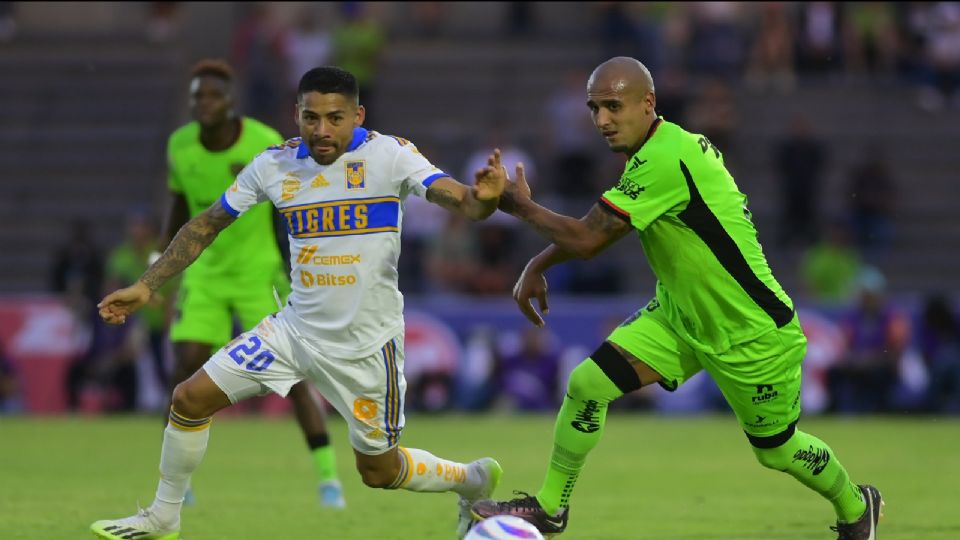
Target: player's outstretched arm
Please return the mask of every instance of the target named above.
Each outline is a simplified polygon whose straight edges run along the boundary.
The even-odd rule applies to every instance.
[[[530,224],[542,236],[553,243],[559,250],[551,252],[552,265],[572,258],[588,259],[592,258],[632,230],[632,226],[621,218],[613,215],[596,204],[591,209],[583,218],[579,219],[559,214],[541,206],[532,200],[530,189],[526,182],[522,163],[517,165],[515,183],[507,180],[499,205],[500,209]]]
[[[426,199],[451,211],[460,213],[474,220],[481,220],[487,218],[497,209],[500,197],[504,189],[506,178],[506,174],[500,161],[500,152],[497,148],[488,162],[488,167],[476,172],[475,186],[469,187],[449,177],[442,177],[433,182],[427,190]]]
[[[218,201],[209,208],[189,221],[181,228],[159,259],[146,270],[139,280],[129,287],[110,293],[98,305],[100,314],[105,322],[113,324],[123,324],[128,316],[148,302],[155,291],[171,278],[184,270],[210,245],[219,233],[237,219],[224,209]]]

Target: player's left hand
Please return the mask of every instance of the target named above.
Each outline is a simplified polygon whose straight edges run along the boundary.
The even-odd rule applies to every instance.
[[[503,192],[508,179],[506,170],[501,161],[501,154],[499,149],[495,149],[493,154],[488,159],[488,166],[475,172],[475,184],[473,188],[473,195],[479,201],[488,201],[495,200],[500,197]]]
[[[538,300],[540,311],[545,317],[549,312],[547,297],[547,282],[543,272],[534,265],[535,259],[530,261],[524,269],[513,290],[513,297],[524,316],[533,324],[541,328],[545,326],[544,320],[531,303],[534,297]]]

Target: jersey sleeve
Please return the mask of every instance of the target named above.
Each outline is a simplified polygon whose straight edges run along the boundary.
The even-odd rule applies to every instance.
[[[394,161],[393,170],[394,178],[399,178],[402,184],[402,192],[407,193],[412,193],[424,198],[427,189],[435,180],[449,175],[435,166],[420,153],[411,142],[402,143]]]
[[[264,154],[261,154],[242,169],[234,182],[221,197],[220,202],[224,209],[236,218],[253,206],[268,199],[260,170]]]
[[[603,207],[627,221],[638,230],[643,230],[659,217],[678,205],[687,201],[689,194],[685,184],[680,177],[679,169],[672,174],[665,166],[655,164],[651,158],[650,163],[642,162],[634,167],[635,160],[628,161],[627,170],[616,185],[604,193],[599,202]]]

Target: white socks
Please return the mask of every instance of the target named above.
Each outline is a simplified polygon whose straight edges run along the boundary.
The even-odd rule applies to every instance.
[[[173,413],[171,413],[171,421],[165,429],[160,464],[160,478],[155,499],[149,510],[162,524],[175,526],[179,524],[180,509],[193,472],[201,462],[208,444],[209,434],[209,418],[205,422],[191,427],[190,431],[185,430],[173,421]]]
[[[438,492],[453,491],[464,497],[469,498],[482,487],[482,479],[480,474],[475,468],[468,465],[439,458],[424,450],[419,449],[399,447],[399,453],[402,461],[400,473],[392,488],[421,492]]]

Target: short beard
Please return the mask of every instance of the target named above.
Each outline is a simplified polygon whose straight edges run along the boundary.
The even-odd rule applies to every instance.
[[[614,146],[610,146],[610,150],[615,153],[629,153],[630,149],[626,146],[622,145],[618,145]]]
[[[316,162],[321,165],[329,165],[335,162],[343,154],[321,156],[319,158],[311,153],[311,158]]]

